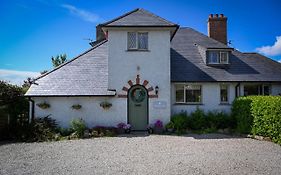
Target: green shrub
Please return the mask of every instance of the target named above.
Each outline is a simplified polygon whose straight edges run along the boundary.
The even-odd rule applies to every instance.
[[[238,131],[244,131],[248,131],[245,133],[251,133],[255,135],[270,137],[275,143],[281,144],[281,96],[250,96],[248,97],[240,97],[235,100],[233,106],[232,111],[232,115],[236,118],[237,122],[237,127]]]
[[[165,128],[168,129],[174,129],[174,124],[171,120],[170,122],[166,124]]]
[[[234,100],[232,107],[232,115],[235,119],[237,122],[237,131],[240,133],[247,134],[251,132],[252,125],[253,121],[253,118],[251,114],[251,109],[252,97],[239,97]]]
[[[174,126],[174,128],[178,134],[180,134],[184,132],[187,127],[187,119],[188,117],[186,113],[178,113],[180,114],[173,115],[171,118],[171,122],[173,122]]]
[[[72,130],[73,131],[78,135],[78,137],[82,138],[84,134],[84,132],[86,128],[85,122],[81,119],[73,119],[71,122],[70,127]]]
[[[33,122],[26,128],[28,132],[27,131],[28,135],[26,135],[26,138],[23,138],[25,142],[26,141],[40,141],[38,142],[45,141],[50,141],[55,139],[56,135],[57,125],[56,121],[48,116],[45,117],[41,118],[35,118]]]
[[[196,130],[200,130],[206,128],[208,128],[207,119],[205,116],[204,111],[198,108],[195,111],[190,114],[190,123],[189,125],[190,129]]]
[[[206,122],[207,128],[220,129],[230,128],[232,124],[230,116],[223,112],[208,112],[206,115]]]
[[[58,133],[59,131],[60,135],[64,137],[67,136],[72,135],[70,134],[74,132],[73,131],[72,128],[58,128]]]

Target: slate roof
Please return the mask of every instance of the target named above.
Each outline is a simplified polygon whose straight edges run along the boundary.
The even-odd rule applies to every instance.
[[[27,90],[26,96],[96,96],[115,95],[115,91],[108,91],[108,46],[107,41],[104,41],[75,58],[47,73],[38,78],[35,82],[37,84],[32,84],[28,91]]]
[[[134,10],[125,14],[110,21],[102,24],[100,25],[110,27],[116,26],[114,27],[127,26],[151,26],[170,27],[175,27],[179,26],[175,24],[152,13],[140,8],[138,8]]]
[[[232,51],[232,54],[230,54],[230,65],[226,69],[207,66],[199,52],[198,46],[204,46],[210,48],[230,48],[225,45],[217,41],[210,38],[205,35],[194,30],[190,28],[180,28],[175,35],[171,43],[171,82],[210,82],[221,81],[225,82],[230,81],[230,82],[245,81],[260,82],[258,81],[273,82],[281,82],[281,64],[266,57],[256,53],[242,53],[236,50]]]
[[[171,82],[241,82],[245,81],[250,82],[281,82],[281,64],[257,53],[242,53],[204,35],[190,28],[179,28],[171,43]],[[111,96],[115,95],[115,91],[108,90],[108,45],[107,41],[101,41],[92,48],[73,59],[36,79],[35,84],[31,85],[30,89],[27,91],[26,96]],[[218,68],[207,66],[204,62],[199,50],[199,46],[210,48],[233,49],[232,54],[230,56],[230,64],[227,69]]]

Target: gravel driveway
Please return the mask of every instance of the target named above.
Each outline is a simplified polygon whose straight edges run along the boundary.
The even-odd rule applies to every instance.
[[[248,138],[234,138],[229,136],[217,134],[208,134],[206,135],[168,136],[160,136],[156,135],[144,136],[101,138],[66,141],[38,143],[28,143],[4,144],[0,145],[0,174],[82,174],[281,174],[281,146],[270,142],[253,140]]]

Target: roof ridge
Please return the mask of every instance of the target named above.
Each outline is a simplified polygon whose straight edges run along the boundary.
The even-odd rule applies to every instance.
[[[203,33],[196,30],[190,27],[186,27],[183,29],[187,29],[187,28],[194,31],[195,32],[196,32],[201,35],[204,36],[204,37],[209,39],[217,43],[227,46],[228,48],[232,48],[230,47],[229,46],[214,39],[204,34]]]
[[[170,23],[170,25],[176,25],[176,24],[161,17],[145,9],[141,8],[139,8],[139,11],[142,11],[154,17],[158,18],[158,19],[163,21],[167,23]]]
[[[99,25],[104,26],[116,21],[129,15],[139,10],[139,8],[137,8],[124,14],[109,21],[101,24]]]
[[[105,40],[101,41],[101,42],[97,44],[93,47],[80,54],[72,59],[56,67],[42,75],[41,75],[33,80],[33,82],[37,81],[37,80],[42,78],[51,73],[68,64],[82,56],[95,49],[103,44],[107,42],[107,40]]]

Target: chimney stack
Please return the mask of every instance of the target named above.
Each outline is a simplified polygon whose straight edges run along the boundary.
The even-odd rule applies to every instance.
[[[227,45],[227,16],[226,18],[223,14],[217,15],[219,14],[210,14],[208,20],[208,35],[209,37],[214,39],[218,41]]]
[[[96,26],[96,41],[99,41],[105,39],[106,37],[102,29],[100,24]]]

